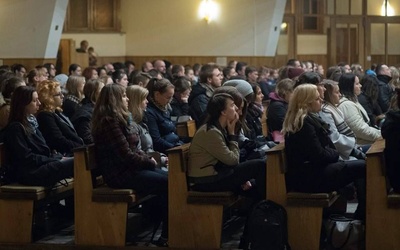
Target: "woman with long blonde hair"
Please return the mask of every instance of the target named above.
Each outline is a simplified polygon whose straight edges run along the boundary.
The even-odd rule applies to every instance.
[[[157,152],[153,149],[153,141],[146,123],[146,117],[144,113],[147,107],[148,102],[147,98],[149,91],[145,88],[138,85],[132,85],[127,87],[126,92],[129,99],[128,110],[131,112],[133,120],[137,125],[139,131],[140,139],[141,149],[149,155],[153,156],[157,161],[158,165],[162,167],[167,167],[168,162],[168,158],[165,154]]]
[[[365,160],[343,161],[339,161],[339,154],[329,137],[329,127],[319,118],[318,114],[321,110],[321,104],[322,100],[316,86],[312,84],[302,84],[296,87],[291,98],[286,116],[283,125],[283,133],[285,136],[285,149],[288,166],[288,171],[286,176],[288,191],[309,192],[313,193],[338,191],[354,181],[356,188],[359,205],[355,214],[356,219],[365,219]]]

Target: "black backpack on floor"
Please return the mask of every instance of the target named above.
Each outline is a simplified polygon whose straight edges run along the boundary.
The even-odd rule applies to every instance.
[[[245,245],[244,249],[267,250],[289,250],[291,249],[288,242],[287,217],[286,211],[284,207],[270,200],[262,200],[254,207],[247,220],[245,228]]]

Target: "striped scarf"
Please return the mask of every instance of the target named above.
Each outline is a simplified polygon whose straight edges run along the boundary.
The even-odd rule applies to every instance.
[[[331,114],[333,118],[337,129],[339,133],[350,137],[356,137],[354,133],[349,127],[344,120],[342,112],[338,109],[332,105],[327,103],[324,103],[322,107],[322,112],[326,113]]]

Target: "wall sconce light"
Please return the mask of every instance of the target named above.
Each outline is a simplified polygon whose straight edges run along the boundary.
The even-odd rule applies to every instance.
[[[205,20],[208,24],[209,23],[213,20],[215,20],[218,15],[219,9],[217,4],[212,0],[203,0],[200,5],[199,10],[199,14],[200,18]]]
[[[383,2],[381,8],[381,16],[393,16],[395,15],[394,10],[394,8],[390,5],[389,0],[383,0]]]

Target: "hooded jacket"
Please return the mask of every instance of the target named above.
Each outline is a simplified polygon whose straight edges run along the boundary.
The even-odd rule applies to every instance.
[[[270,132],[275,131],[281,131],[282,129],[283,122],[288,108],[288,104],[285,99],[279,96],[276,92],[273,92],[269,95],[270,99],[270,103],[268,107],[267,117],[267,121],[268,129]]]

